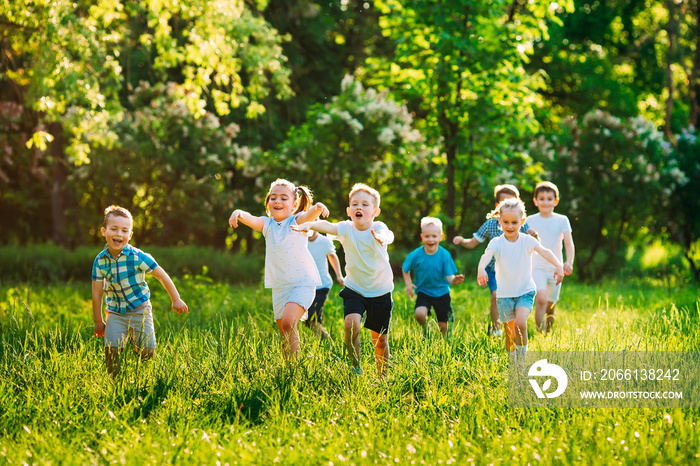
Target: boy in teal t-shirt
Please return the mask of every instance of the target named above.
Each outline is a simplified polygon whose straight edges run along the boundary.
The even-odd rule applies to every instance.
[[[453,310],[451,305],[450,286],[461,284],[464,280],[464,275],[457,273],[457,268],[449,252],[438,244],[443,238],[442,223],[439,219],[431,217],[424,217],[421,221],[421,237],[423,245],[410,253],[406,258],[402,267],[407,293],[410,298],[414,297],[414,288],[417,292],[415,307],[415,317],[418,323],[425,329],[427,317],[432,307],[435,311],[438,325],[443,336],[447,334],[448,322],[453,321]],[[413,271],[415,279],[415,285],[412,281],[410,272]]]

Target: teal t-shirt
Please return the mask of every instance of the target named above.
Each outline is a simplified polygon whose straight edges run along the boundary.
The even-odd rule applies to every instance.
[[[403,271],[408,273],[413,269],[414,275],[414,282],[417,291],[431,297],[440,297],[450,292],[450,286],[445,276],[457,274],[458,270],[450,254],[445,248],[438,246],[438,250],[432,255],[427,254],[423,246],[421,246],[410,253],[406,258],[403,264]]]

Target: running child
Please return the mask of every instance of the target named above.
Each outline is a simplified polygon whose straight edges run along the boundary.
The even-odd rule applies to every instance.
[[[526,216],[525,205],[520,199],[505,199],[489,214],[489,218],[497,218],[503,231],[502,235],[491,240],[480,260],[478,267],[477,283],[481,286],[487,286],[489,278],[485,268],[495,257],[495,271],[498,284],[497,293],[497,303],[500,319],[505,325],[505,346],[512,360],[523,360],[527,351],[527,319],[533,307],[536,289],[532,276],[532,253],[536,252],[555,267],[553,274],[556,285],[563,280],[563,267],[552,251],[544,247],[533,237],[520,232],[520,228],[525,222]]]
[[[498,221],[494,218],[487,218],[486,222],[482,224],[478,231],[474,233],[472,238],[468,239],[461,236],[457,236],[453,239],[453,243],[471,249],[484,242],[500,236],[503,232]],[[488,332],[489,335],[493,335],[498,337],[502,336],[501,322],[499,320],[499,314],[496,301],[496,294],[497,284],[494,261],[491,261],[486,268],[486,272],[488,276],[488,286],[491,294],[490,307],[490,316],[491,320]],[[496,207],[502,200],[514,198],[519,199],[519,190],[514,186],[509,184],[497,185],[494,191],[495,203]],[[528,224],[524,223],[519,231],[537,237],[537,233],[529,228]]]
[[[315,289],[321,282],[317,269],[307,247],[307,237],[291,228],[297,224],[316,219],[320,214],[327,217],[328,209],[321,203],[312,204],[313,200],[310,190],[304,186],[297,187],[292,183],[283,179],[277,179],[271,185],[265,200],[265,208],[268,216],[255,216],[243,210],[234,210],[229,219],[230,226],[236,228],[240,222],[262,233],[265,238],[266,244],[264,286],[272,289],[273,313],[282,338],[282,351],[286,360],[295,357],[299,348],[298,321],[306,319],[308,310],[315,298]]]
[[[106,366],[108,374],[113,378],[120,372],[120,355],[128,341],[134,346],[134,350],[142,360],[147,360],[155,356],[156,342],[149,288],[145,278],[147,273],[158,279],[170,297],[173,311],[177,313],[188,313],[188,307],[182,299],[170,277],[155,261],[151,255],[128,244],[133,235],[133,219],[131,213],[123,207],[112,205],[105,209],[101,232],[106,241],[105,247],[95,258],[92,269],[92,303],[94,327],[93,336],[104,337]],[[103,320],[102,305],[104,295],[106,295],[106,310]]]
[[[316,287],[315,298],[308,311],[308,317],[305,322],[308,327],[321,338],[329,338],[329,334],[322,325],[323,319],[323,308],[328,296],[332,284],[332,280],[329,270],[328,264],[330,263],[335,273],[336,279],[339,285],[343,286],[344,282],[341,270],[340,262],[336,253],[336,248],[331,239],[324,235],[320,235],[317,231],[312,231],[311,235],[308,239],[308,248],[314,260],[321,279],[321,284]]]
[[[427,317],[430,313],[431,307],[435,309],[435,313],[439,328],[443,336],[447,336],[448,322],[453,322],[453,310],[451,305],[450,286],[461,284],[464,280],[464,275],[457,274],[458,270],[449,252],[439,244],[444,237],[442,223],[438,218],[430,217],[424,217],[421,221],[421,238],[424,244],[410,253],[403,263],[402,270],[408,296],[412,299],[416,288],[417,298],[415,304],[414,313],[416,320],[425,331]],[[411,278],[411,271],[414,271],[415,285]]]
[[[363,327],[370,329],[373,344],[375,348],[375,359],[379,377],[385,377],[390,354],[388,334],[393,306],[393,275],[389,262],[387,246],[393,242],[394,235],[384,223],[374,220],[380,213],[380,195],[376,190],[364,184],[358,183],[353,186],[349,194],[348,220],[336,223],[321,221],[306,223],[294,228],[299,231],[314,230],[323,233],[335,235],[343,246],[345,252],[346,266],[345,288],[339,293],[344,302],[344,314],[345,342],[354,373],[361,374],[361,351],[360,330],[363,316],[367,313]]]
[[[553,252],[559,261],[563,261],[562,248],[562,242],[566,253],[566,261],[563,266],[564,275],[571,275],[573,268],[575,250],[570,222],[566,216],[554,212],[554,208],[559,202],[559,191],[556,185],[546,180],[537,184],[534,193],[534,203],[540,213],[527,217],[528,224],[537,231],[542,245]],[[535,300],[535,318],[538,331],[546,333],[550,331],[555,319],[555,308],[560,295],[561,283],[557,285],[552,276],[555,268],[540,256],[536,254],[533,258],[533,276],[537,289]]]

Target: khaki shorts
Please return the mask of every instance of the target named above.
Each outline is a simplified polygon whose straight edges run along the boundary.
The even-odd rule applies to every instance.
[[[108,312],[106,314],[106,323],[104,339],[105,347],[114,347],[125,348],[127,341],[131,341],[136,347],[154,349],[156,348],[156,343],[151,302],[147,301],[135,309],[124,314]]]

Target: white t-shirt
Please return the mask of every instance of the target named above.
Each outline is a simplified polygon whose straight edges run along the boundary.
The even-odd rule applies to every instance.
[[[321,282],[315,263],[307,247],[308,240],[305,234],[291,229],[291,225],[296,223],[296,217],[300,214],[295,214],[280,222],[276,221],[270,217],[266,217],[262,232],[266,242],[265,267],[265,288],[276,288],[294,285],[318,286]]]
[[[568,217],[553,212],[551,217],[542,217],[539,213],[528,217],[527,221],[530,227],[538,233],[541,244],[546,248],[551,250],[558,259],[563,263],[563,255],[562,250],[564,233],[573,232]],[[533,269],[537,269],[554,272],[557,268],[538,254],[533,257]]]
[[[377,297],[393,291],[393,274],[389,262],[389,258],[386,245],[382,246],[373,236],[371,232],[372,228],[377,233],[389,229],[383,222],[373,222],[372,227],[363,231],[359,231],[350,220],[337,223],[338,234],[336,238],[343,245],[346,263],[345,270],[346,274],[345,286],[367,298]]]
[[[335,254],[336,250],[335,246],[331,240],[326,236],[322,234],[318,234],[315,240],[308,240],[308,249],[315,263],[321,279],[321,285],[316,287],[317,289],[326,288],[331,288],[332,284],[332,279],[329,270],[327,255],[331,254]]]
[[[495,267],[497,286],[496,297],[501,298],[518,297],[537,289],[532,276],[532,256],[535,247],[539,244],[538,240],[527,234],[519,233],[517,240],[513,242],[507,240],[505,235],[492,239],[486,248],[494,251]]]

